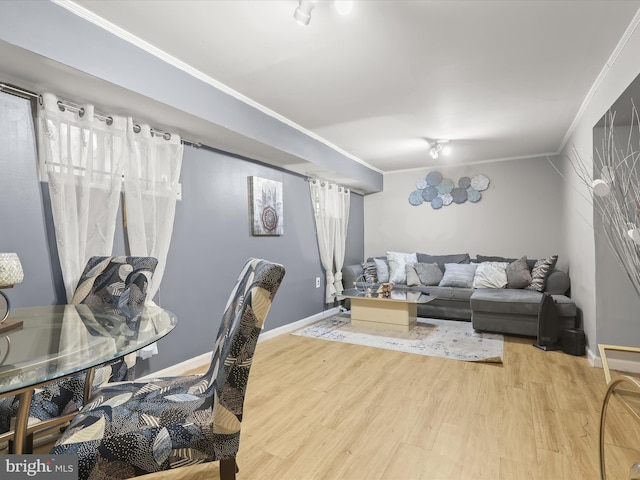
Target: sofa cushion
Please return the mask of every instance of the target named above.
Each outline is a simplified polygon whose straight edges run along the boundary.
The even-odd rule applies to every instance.
[[[542,297],[542,293],[532,290],[522,289],[476,289],[470,297],[470,303],[472,311],[477,311],[499,313],[534,315],[537,317],[540,302]]]
[[[406,283],[406,276],[405,265],[415,265],[417,261],[415,253],[409,253],[389,251],[387,253],[387,260],[389,268],[389,281],[395,284],[400,283]]]
[[[456,301],[469,302],[474,289],[470,288],[446,287],[431,286],[427,287],[421,287],[420,290],[428,293],[433,296],[435,296],[437,300]]]
[[[544,291],[544,289],[547,277],[554,267],[558,259],[558,255],[552,255],[552,256],[537,261],[532,271],[532,281],[526,288],[540,292]]]
[[[473,282],[473,288],[504,288],[507,284],[507,277],[506,270],[508,263],[504,262],[483,262],[477,265]]]
[[[478,266],[477,264],[468,264],[446,263],[443,278],[439,284],[442,287],[451,287],[472,288],[475,272]]]
[[[508,264],[506,268],[507,282],[507,288],[520,289],[524,288],[530,285],[532,279],[530,271],[527,264],[527,260],[526,256],[524,256]]]
[[[470,304],[473,312],[520,315],[530,315],[537,318],[542,297],[542,293],[533,290],[523,289],[475,289],[470,298]],[[575,317],[577,311],[576,306],[572,299],[563,295],[552,295],[556,305],[558,315],[562,317]]]
[[[432,255],[416,253],[418,263],[437,263],[441,271],[444,272],[446,263],[470,264],[470,257],[468,253],[461,254],[441,255]]]

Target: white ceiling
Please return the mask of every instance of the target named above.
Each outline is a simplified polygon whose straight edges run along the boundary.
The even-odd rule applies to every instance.
[[[382,172],[431,166],[525,157],[558,151],[592,86],[640,7],[640,1],[590,0],[407,1],[357,0],[349,17],[340,17],[329,0],[318,2],[308,26],[298,26],[292,17],[298,0],[165,1],[147,0],[78,0],[73,3],[102,18],[92,20],[115,32],[109,22],[131,34],[130,40],[142,46],[142,40],[313,133]],[[424,138],[451,138],[452,154],[434,161],[428,155]]]

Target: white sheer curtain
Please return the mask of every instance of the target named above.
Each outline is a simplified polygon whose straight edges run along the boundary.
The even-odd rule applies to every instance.
[[[94,117],[94,105],[81,105],[78,112],[59,107],[57,96],[45,92],[39,110],[39,168],[41,181],[48,181],[58,253],[68,302],[72,298],[74,290],[88,259],[94,255],[111,255],[120,196],[126,141],[126,120],[122,117],[113,116],[111,125]]]
[[[322,265],[325,270],[326,282],[325,301],[330,304],[335,300],[334,295],[342,291],[342,279],[341,270],[344,259],[349,206],[349,197],[344,188],[325,181],[313,179],[309,183],[312,202],[314,209],[314,214],[320,257]],[[334,265],[338,266],[338,262],[340,267],[335,269]]]
[[[341,271],[344,263],[350,204],[350,190],[338,185],[337,192],[337,205],[338,213],[337,224],[335,234],[334,254],[335,262],[335,284],[336,293],[339,294],[343,291],[342,275]]]
[[[159,260],[147,293],[147,301],[151,302],[158,291],[163,277],[173,229],[183,154],[183,147],[180,137],[174,134],[166,137],[154,135],[148,125],[141,125],[139,133],[131,133],[129,144],[129,158],[125,165],[125,195],[126,225],[130,254],[134,256],[152,256]],[[139,357],[146,358],[157,353],[157,347],[154,343],[138,352]],[[133,132],[133,125],[131,125],[129,131]]]

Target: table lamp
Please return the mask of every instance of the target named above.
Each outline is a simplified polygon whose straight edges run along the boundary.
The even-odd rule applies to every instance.
[[[0,253],[0,296],[2,296],[5,304],[5,310],[4,314],[0,313],[2,317],[0,320],[0,332],[19,327],[22,325],[22,321],[6,321],[9,315],[10,307],[10,303],[8,297],[3,293],[1,289],[10,288],[22,282],[24,276],[20,260],[16,253]],[[0,308],[2,308],[1,303]]]

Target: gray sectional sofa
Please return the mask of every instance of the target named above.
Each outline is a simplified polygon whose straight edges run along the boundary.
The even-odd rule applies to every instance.
[[[471,321],[474,330],[536,337],[538,329],[538,314],[544,291],[551,294],[555,302],[559,326],[557,331],[576,327],[576,304],[567,296],[570,286],[570,280],[567,273],[555,268],[555,264],[550,268],[543,285],[543,292],[525,288],[467,288],[431,285],[409,285],[395,283],[394,288],[425,292],[436,297],[432,302],[418,305],[418,317],[439,318]],[[468,254],[446,255],[436,255],[416,254],[419,262],[437,263],[444,273],[446,263],[481,263],[486,261],[503,262],[514,262],[511,258],[479,256],[472,260]],[[342,270],[344,288],[362,287],[364,278],[363,264],[345,266]],[[527,263],[531,270],[536,261],[528,259]],[[371,258],[366,261],[371,263],[375,260]],[[386,257],[375,257],[380,260]]]

